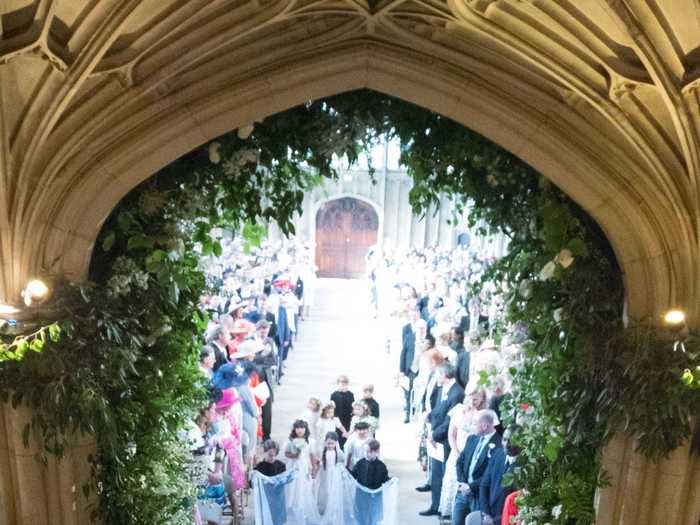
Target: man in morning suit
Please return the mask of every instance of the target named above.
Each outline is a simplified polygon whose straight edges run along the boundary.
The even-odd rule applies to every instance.
[[[417,345],[422,345],[427,331],[427,324],[420,317],[418,310],[414,309],[409,312],[410,322],[403,327],[402,336],[402,347],[400,357],[400,374],[408,378],[408,389],[404,389],[405,399],[405,418],[404,423],[410,422],[410,401],[413,382],[418,373],[420,353],[417,349]]]
[[[456,372],[454,366],[447,362],[439,365],[436,370],[439,392],[439,400],[435,407],[428,415],[428,419],[431,429],[429,440],[433,443],[443,445],[443,461],[430,457],[431,481],[431,504],[430,508],[419,513],[422,516],[431,516],[438,515],[445,461],[449,458],[450,449],[448,434],[450,418],[448,414],[451,409],[464,400],[464,391],[455,380]]]
[[[495,448],[479,487],[479,500],[480,510],[492,517],[494,523],[500,524],[506,497],[517,489],[514,485],[503,486],[503,476],[514,468],[516,459],[521,448],[511,442],[511,437],[515,429],[509,428],[504,431],[502,442],[502,448]]]
[[[464,525],[466,517],[470,512],[479,510],[479,489],[482,478],[486,471],[495,449],[501,447],[501,440],[495,429],[497,418],[493,411],[488,409],[477,412],[474,422],[473,434],[469,436],[463,450],[457,460],[457,473],[458,489],[452,514],[452,525]]]

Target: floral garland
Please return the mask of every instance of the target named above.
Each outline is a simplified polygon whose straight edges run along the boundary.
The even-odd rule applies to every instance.
[[[594,520],[593,494],[606,480],[600,466],[601,449],[612,434],[625,430],[637,438],[640,451],[652,459],[663,457],[691,436],[690,417],[700,414],[700,353],[697,337],[689,337],[678,352],[654,327],[624,328],[622,275],[607,240],[593,220],[565,195],[516,157],[455,122],[399,100],[363,90],[307,104],[269,118],[252,128],[229,134],[182,157],[130,193],[113,212],[100,235],[92,263],[89,283],[57,285],[51,307],[58,318],[53,327],[0,342],[0,379],[2,399],[29,405],[35,414],[24,441],[32,434],[44,445],[44,454],[64,454],[75,432],[95,435],[98,453],[91,457],[92,473],[83,490],[98,494],[96,512],[108,523],[187,523],[193,492],[186,473],[187,455],[177,433],[207,397],[198,380],[197,361],[206,319],[196,307],[205,283],[198,255],[221,254],[221,246],[211,232],[220,227],[242,230],[252,244],[259,243],[265,221],[276,221],[284,232],[292,231],[294,213],[300,212],[304,194],[326,178],[338,178],[331,164],[335,155],[355,163],[360,152],[381,134],[399,138],[402,145],[401,159],[415,182],[409,199],[416,210],[426,210],[443,192],[458,199],[461,207],[470,206],[472,227],[481,222],[509,236],[509,254],[492,266],[483,281],[504,285],[507,321],[526,325],[522,356],[510,369],[517,390],[506,406],[507,417],[523,424],[517,439],[524,448],[515,480],[525,489],[521,513],[528,523],[590,523]],[[632,394],[644,388],[655,391],[655,406],[638,404]]]

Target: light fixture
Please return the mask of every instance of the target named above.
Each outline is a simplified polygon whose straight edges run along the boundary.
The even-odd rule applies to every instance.
[[[41,301],[47,297],[49,290],[48,286],[41,279],[33,279],[28,282],[26,287],[22,294],[25,305],[30,306],[36,300]]]
[[[684,324],[686,318],[685,313],[681,310],[677,309],[673,309],[666,312],[664,316],[664,321],[666,324],[675,326]]]

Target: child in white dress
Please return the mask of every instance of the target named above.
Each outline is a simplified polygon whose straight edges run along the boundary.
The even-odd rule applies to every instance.
[[[319,444],[325,434],[318,434],[318,421],[320,416],[321,402],[319,398],[311,397],[308,402],[306,410],[302,414],[299,419],[306,421],[308,424],[311,435],[311,437]]]
[[[292,523],[318,523],[320,518],[314,496],[314,478],[317,472],[318,465],[316,443],[310,436],[308,424],[302,420],[296,420],[293,424],[292,430],[284,450],[284,454],[287,459],[287,470],[297,469],[297,474],[295,480],[289,484],[286,493],[287,504],[290,514],[289,518]]]
[[[354,431],[345,444],[346,466],[350,469],[354,468],[355,464],[361,459],[366,458],[368,442],[372,439],[370,432],[370,426],[367,422],[361,421],[355,424]]]
[[[318,507],[321,516],[325,513],[329,495],[334,490],[342,490],[338,482],[343,483],[337,471],[344,468],[345,455],[340,449],[338,442],[338,435],[334,432],[328,432],[325,437],[324,446],[321,456],[318,474],[316,478],[316,491]],[[335,488],[334,483],[338,485]]]
[[[317,422],[316,435],[321,436],[325,436],[330,432],[335,432],[339,438],[341,437],[347,437],[348,433],[347,429],[344,427],[339,418],[334,415],[335,411],[335,405],[332,401],[325,404],[321,409],[319,418]]]

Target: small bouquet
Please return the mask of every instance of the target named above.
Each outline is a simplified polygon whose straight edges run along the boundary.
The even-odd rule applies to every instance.
[[[292,440],[293,447],[294,446],[298,452],[300,452],[305,449],[308,445],[308,442],[303,438],[296,438]]]

